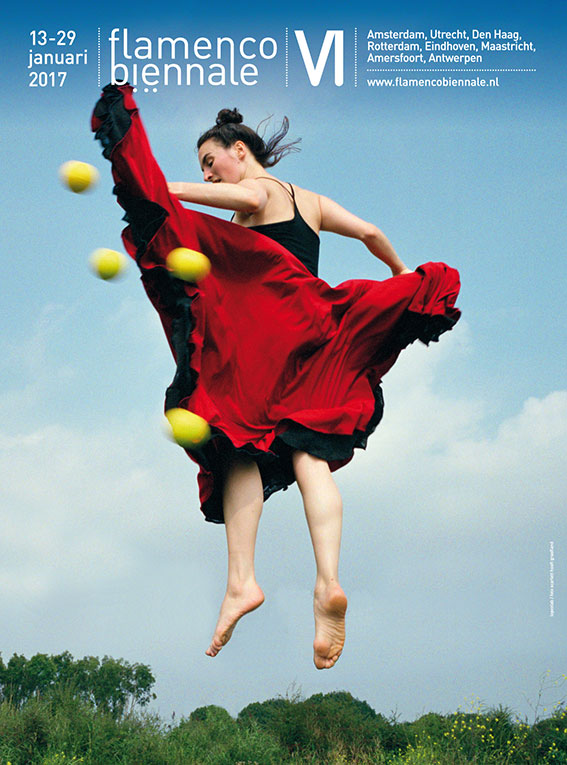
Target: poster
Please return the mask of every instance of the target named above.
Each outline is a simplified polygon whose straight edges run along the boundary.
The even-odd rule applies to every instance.
[[[429,711],[453,711],[475,697],[487,705],[506,704],[529,718],[544,673],[565,673],[565,481],[562,460],[567,444],[563,230],[565,78],[559,52],[565,17],[558,3],[346,5],[342,8],[290,3],[284,7],[180,4],[145,9],[136,3],[102,3],[82,9],[71,3],[20,5],[4,23],[3,200],[0,481],[2,520],[0,551],[2,655],[48,653],[121,657],[151,665],[157,678],[155,707],[164,717],[214,703],[235,714],[247,704],[300,688],[304,696],[343,688],[384,714],[394,710],[407,720]],[[387,414],[365,450],[337,475],[345,506],[341,578],[349,599],[346,649],[333,671],[316,672],[312,664],[312,553],[297,489],[269,498],[260,525],[256,569],[267,603],[240,623],[229,645],[213,660],[205,655],[225,586],[224,529],[204,522],[197,505],[195,468],[162,433],[162,397],[175,369],[157,317],[144,295],[133,263],[124,279],[106,283],[89,273],[88,256],[97,247],[121,248],[121,212],[112,194],[110,170],[88,128],[92,107],[110,77],[131,82],[157,159],[169,180],[201,180],[194,144],[222,107],[238,107],[251,127],[272,116],[268,131],[288,115],[291,138],[301,138],[301,151],[283,160],[275,175],[327,195],[384,230],[411,269],[428,260],[445,260],[462,273],[461,323],[435,347],[410,347],[384,381]],[[323,233],[320,275],[332,285],[351,278],[387,278],[387,270],[358,243]],[[101,181],[89,193],[73,195],[58,182],[58,167],[71,158],[96,165]]]

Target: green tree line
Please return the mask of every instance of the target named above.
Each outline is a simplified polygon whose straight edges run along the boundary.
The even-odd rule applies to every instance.
[[[22,655],[14,654],[5,665],[0,654],[0,702],[5,701],[17,709],[33,698],[45,697],[66,690],[75,698],[91,704],[97,709],[108,713],[116,719],[132,711],[136,705],[145,706],[156,696],[151,692],[156,681],[149,667],[142,664],[131,664],[121,659],[117,660],[107,656],[102,659],[90,656],[75,660],[68,651],[58,655],[37,654],[29,659]]]

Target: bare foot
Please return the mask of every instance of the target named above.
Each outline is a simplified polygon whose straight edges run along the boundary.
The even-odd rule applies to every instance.
[[[338,583],[332,583],[325,588],[315,591],[314,602],[315,629],[314,652],[314,662],[317,669],[330,668],[335,664],[341,654],[345,639],[345,615],[347,607],[347,597]]]
[[[221,649],[230,639],[233,631],[239,619],[244,615],[258,608],[264,601],[264,593],[255,581],[241,588],[238,594],[227,592],[221,606],[220,613],[213,638],[209,647],[206,651],[207,656],[215,657]]]

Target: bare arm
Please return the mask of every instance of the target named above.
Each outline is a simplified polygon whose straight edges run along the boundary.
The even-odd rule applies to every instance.
[[[329,198],[324,196],[319,196],[321,215],[321,230],[333,232],[341,235],[358,239],[363,242],[370,252],[388,266],[391,269],[393,276],[411,272],[399,257],[385,234],[373,224],[367,222],[351,213]]]
[[[176,182],[168,183],[169,192],[182,201],[210,206],[222,209],[253,213],[262,210],[267,201],[267,193],[261,184],[252,179],[245,179],[238,183],[196,183]]]

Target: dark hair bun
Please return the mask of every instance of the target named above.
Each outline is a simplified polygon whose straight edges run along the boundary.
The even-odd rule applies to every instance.
[[[236,108],[232,110],[230,109],[224,109],[220,110],[217,116],[216,121],[216,125],[220,126],[231,123],[238,124],[243,122],[243,117]]]

